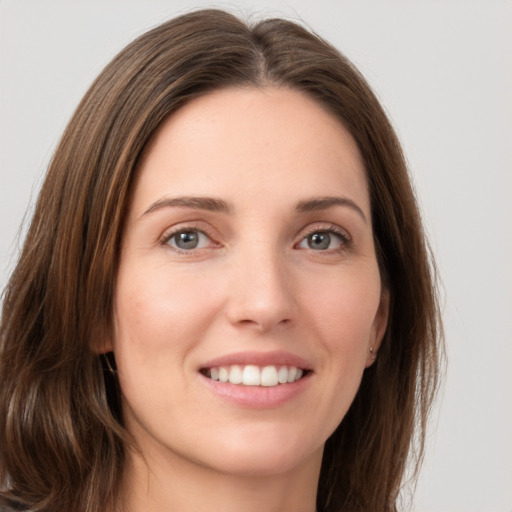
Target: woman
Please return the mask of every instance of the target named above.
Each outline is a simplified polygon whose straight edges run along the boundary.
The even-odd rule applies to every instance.
[[[441,349],[439,316],[431,261],[399,143],[378,101],[354,67],[330,45],[290,21],[267,20],[250,27],[228,13],[207,9],[179,17],[148,32],[128,46],[103,71],[79,105],[51,162],[20,260],[6,289],[1,327],[0,388],[0,489],[8,505],[22,509],[51,511],[232,510],[304,511],[394,511],[408,458],[415,472],[421,460],[427,415],[435,393]]]

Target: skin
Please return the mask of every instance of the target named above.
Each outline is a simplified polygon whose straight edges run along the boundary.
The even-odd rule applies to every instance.
[[[116,338],[104,348],[114,351],[118,367],[126,425],[140,449],[131,453],[124,476],[123,505],[126,510],[239,511],[313,511],[324,443],[345,415],[357,391],[365,368],[371,364],[370,346],[376,352],[386,327],[388,302],[381,285],[372,233],[370,204],[364,167],[354,140],[337,119],[304,94],[283,87],[226,89],[192,101],[166,120],[153,137],[143,154],[125,227],[115,299]],[[301,357],[310,364],[309,377],[299,393],[278,406],[254,407],[236,404],[208,388],[199,370],[211,359],[239,352],[271,353],[278,350]],[[206,197],[224,201],[228,211],[214,211],[193,205],[168,204],[175,197]],[[344,201],[308,211],[296,210],[299,203],[325,197],[342,197]],[[198,234],[199,246],[180,250],[175,233],[179,231]],[[323,237],[332,229],[327,247],[312,244],[312,232]]]

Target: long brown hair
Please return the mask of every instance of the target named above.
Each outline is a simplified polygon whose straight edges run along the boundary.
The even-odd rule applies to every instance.
[[[227,12],[205,9],[176,18],[151,30],[126,47],[100,74],[77,108],[52,159],[18,263],[5,291],[0,336],[0,493],[12,503],[38,511],[95,512],[114,508],[129,438],[124,429],[113,358],[98,356],[96,348],[113,334],[113,298],[123,224],[139,155],[162,121],[184,104],[219,87],[276,85],[304,91],[337,116],[354,137],[364,159],[370,191],[374,235],[381,275],[390,296],[390,320],[376,363],[365,372],[358,394],[346,417],[326,443],[317,500],[319,512],[394,511],[408,459],[417,470],[422,457],[427,417],[437,387],[442,348],[435,274],[400,145],[381,106],[361,75],[344,56],[322,39],[292,22],[272,18],[250,26]]]

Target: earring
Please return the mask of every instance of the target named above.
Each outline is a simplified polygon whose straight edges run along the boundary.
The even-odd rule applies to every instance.
[[[370,358],[372,361],[376,359],[376,354],[374,352],[374,348],[372,347],[369,348]]]

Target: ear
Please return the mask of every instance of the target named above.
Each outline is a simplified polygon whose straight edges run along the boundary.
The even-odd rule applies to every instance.
[[[114,350],[114,342],[116,334],[117,326],[115,310],[114,310],[112,319],[110,324],[106,321],[98,323],[95,328],[92,328],[90,345],[91,351],[96,355],[104,355]]]
[[[106,341],[102,341],[92,342],[91,345],[91,350],[94,354],[99,355],[103,355],[113,351],[113,344],[110,340]]]
[[[367,361],[365,366],[366,368],[370,366],[376,361],[377,353],[384,337],[388,322],[390,301],[389,290],[382,288],[381,297],[378,309],[375,316],[368,345]]]
[[[113,351],[113,344],[110,340],[102,343],[100,345],[97,351],[96,349],[97,354],[103,354],[103,355]]]
[[[114,349],[114,335],[111,330],[103,326],[91,329],[90,348],[93,354],[98,355],[103,355],[113,351]]]

